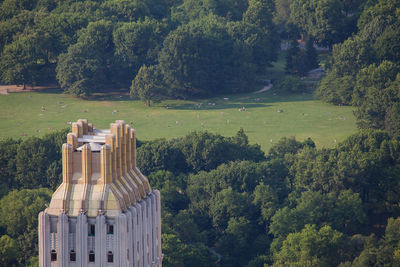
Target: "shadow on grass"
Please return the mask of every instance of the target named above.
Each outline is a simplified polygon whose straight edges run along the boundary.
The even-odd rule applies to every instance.
[[[167,99],[159,103],[155,103],[151,106],[160,108],[165,107],[177,110],[216,110],[227,109],[256,108],[271,107],[274,103],[283,102],[298,102],[314,100],[312,93],[306,93],[292,94],[275,91],[273,87],[271,90],[261,93],[256,93],[252,92],[237,94],[221,95],[208,98],[199,98],[184,100]],[[93,94],[86,98],[81,98],[87,101],[116,101],[138,101],[131,99],[129,93],[123,89],[115,89],[112,91],[106,91]],[[34,92],[50,94],[63,94],[63,89],[56,87],[40,89],[36,89]]]
[[[192,100],[189,102],[185,101],[179,102],[168,101],[162,104],[167,104],[169,109],[184,110],[209,110],[230,109],[235,108],[239,109],[243,107],[247,109],[250,108],[254,108],[271,107],[273,103],[284,102],[302,102],[307,101],[314,100],[313,95],[309,93],[299,94],[280,94],[268,91],[268,92],[258,94],[250,93],[238,95],[229,95],[228,100],[224,100],[224,97],[217,97],[209,99],[200,99]]]
[[[268,107],[272,106],[272,105],[260,103],[247,103],[241,102],[233,103],[235,102],[227,103],[221,103],[209,102],[214,104],[216,105],[208,105],[208,103],[204,103],[203,105],[187,103],[177,104],[168,104],[168,107],[175,110],[211,110],[230,109],[235,108],[240,109],[244,107],[245,109],[250,108],[255,108]]]

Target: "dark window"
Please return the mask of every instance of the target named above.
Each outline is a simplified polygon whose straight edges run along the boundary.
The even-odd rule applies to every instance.
[[[89,262],[95,262],[95,253],[92,251],[90,251],[89,254]]]
[[[112,263],[113,261],[113,254],[110,250],[107,254],[107,262]]]
[[[51,261],[57,261],[57,254],[55,250],[51,250]]]
[[[71,250],[70,253],[70,260],[71,262],[75,262],[76,260],[76,252],[73,250]]]
[[[107,234],[114,234],[114,229],[113,225],[108,225],[108,229]]]
[[[90,224],[89,227],[89,231],[88,235],[91,236],[95,236],[95,225],[94,224]]]

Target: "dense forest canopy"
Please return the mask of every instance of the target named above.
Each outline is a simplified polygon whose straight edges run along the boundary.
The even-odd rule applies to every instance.
[[[225,92],[241,92],[249,90],[255,82],[257,74],[264,73],[266,68],[277,56],[279,38],[272,20],[274,5],[273,1],[247,0],[234,1],[230,0],[220,1],[176,1],[154,0],[140,1],[118,0],[96,1],[27,1],[12,1],[2,1],[0,8],[0,52],[1,80],[6,83],[26,84],[31,85],[58,83],[66,92],[79,96],[87,96],[96,92],[123,88],[127,90],[131,84],[132,96],[139,96],[143,99],[152,100],[161,95],[180,97],[201,96]],[[149,88],[145,88],[138,82],[132,83],[142,66],[158,69],[158,73],[147,73],[146,81],[152,81],[156,75],[161,77],[163,90]],[[148,93],[155,90],[156,94]]]
[[[325,101],[340,105],[353,105],[360,131],[332,148],[316,148],[312,139],[301,141],[284,137],[265,153],[258,145],[250,144],[244,130],[240,129],[235,136],[227,137],[207,132],[192,132],[183,137],[170,140],[161,139],[138,143],[137,154],[138,166],[149,179],[152,187],[160,189],[162,197],[163,249],[165,266],[266,266],[400,266],[400,30],[400,0],[390,0],[146,0],[61,1],[55,0],[0,0],[0,73],[2,82],[33,85],[57,83],[68,93],[84,97],[96,92],[123,88],[149,104],[166,96],[184,98],[250,90],[257,80],[277,57],[281,39],[290,44],[285,54],[287,76],[273,85],[286,93],[298,93],[304,90],[303,76],[311,69],[319,66],[315,45],[326,46],[329,59],[325,66],[327,74],[317,85],[315,95]],[[61,180],[61,147],[68,129],[40,137],[0,140],[0,266],[37,266],[37,213],[43,209]],[[303,48],[297,40],[302,37],[306,41]]]

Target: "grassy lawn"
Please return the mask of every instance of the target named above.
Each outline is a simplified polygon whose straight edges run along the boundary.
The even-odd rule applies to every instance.
[[[280,95],[272,90],[259,94],[228,95],[205,100],[191,101],[168,100],[151,107],[145,107],[141,101],[131,101],[128,97],[116,95],[110,98],[94,100],[83,100],[59,93],[39,92],[13,93],[6,95],[0,95],[0,105],[2,109],[0,116],[0,138],[9,137],[20,138],[23,133],[27,136],[39,136],[61,128],[69,127],[68,122],[75,121],[80,118],[86,118],[93,122],[96,128],[108,128],[109,123],[121,118],[136,129],[139,139],[146,140],[163,137],[168,138],[183,136],[189,132],[205,130],[228,136],[234,135],[242,126],[251,142],[260,144],[266,152],[274,142],[285,136],[295,136],[298,141],[310,137],[315,141],[318,147],[331,147],[335,145],[334,140],[341,141],[356,131],[355,122],[351,107],[341,107],[330,105],[314,99],[310,94],[290,95]],[[238,111],[242,107],[246,107],[246,111]],[[226,96],[230,100],[223,100]]]

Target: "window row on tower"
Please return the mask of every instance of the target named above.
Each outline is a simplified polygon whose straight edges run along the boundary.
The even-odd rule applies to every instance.
[[[108,251],[107,254],[107,262],[110,263],[114,262],[114,255],[112,251]],[[73,250],[71,250],[69,256],[69,261],[71,262],[75,262],[76,260],[76,252]],[[51,250],[50,255],[51,261],[57,261],[57,253],[55,249]],[[88,255],[88,261],[91,262],[95,262],[95,254],[93,250],[91,250]]]

